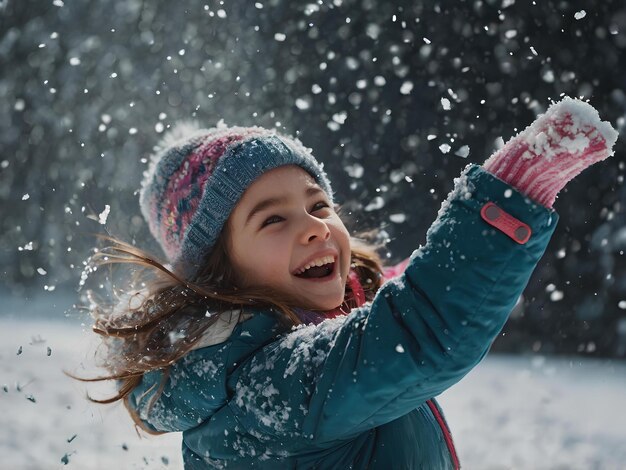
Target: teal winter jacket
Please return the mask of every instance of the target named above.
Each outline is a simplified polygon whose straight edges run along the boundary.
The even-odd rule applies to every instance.
[[[341,317],[285,331],[271,312],[252,310],[235,315],[236,322],[174,364],[167,375],[157,370],[147,374],[130,396],[130,404],[149,428],[160,431],[182,431],[185,468],[273,469],[452,469],[458,466],[447,426],[436,403],[431,399],[458,382],[485,356],[527,283],[554,230],[558,217],[554,211],[534,203],[478,166],[470,165],[461,175],[428,232],[425,245],[414,252],[404,273],[381,287],[373,301]],[[162,384],[162,393],[153,398]]]

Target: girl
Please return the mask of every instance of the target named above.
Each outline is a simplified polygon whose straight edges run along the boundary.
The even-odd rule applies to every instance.
[[[95,331],[105,338],[109,375],[94,380],[117,379],[120,393],[102,403],[122,400],[139,426],[151,433],[182,431],[184,466],[189,469],[219,468],[378,469],[458,469],[459,464],[448,426],[434,397],[457,382],[483,358],[505,322],[548,243],[559,216],[551,208],[559,190],[586,167],[611,155],[617,134],[588,103],[565,98],[480,166],[469,165],[459,178],[427,234],[427,243],[396,269],[384,269],[374,251],[351,237],[334,209],[331,186],[321,166],[298,141],[260,128],[219,127],[205,131],[186,128],[164,142],[145,175],[140,198],[142,212],[170,264],[161,264],[131,246],[117,242],[94,256],[96,263],[134,263],[147,268],[147,275],[113,307],[94,300]]]

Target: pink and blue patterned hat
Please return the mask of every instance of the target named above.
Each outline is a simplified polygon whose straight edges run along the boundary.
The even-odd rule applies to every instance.
[[[152,233],[162,248],[170,264],[180,273],[187,277],[193,277],[211,251],[230,214],[248,186],[266,171],[285,165],[297,165],[309,173],[332,200],[332,190],[322,165],[315,160],[310,151],[297,140],[260,127],[228,127],[220,123],[216,128],[200,129],[193,125],[182,123],[173,128],[163,139],[152,156],[149,167],[145,173],[140,194],[140,207]]]

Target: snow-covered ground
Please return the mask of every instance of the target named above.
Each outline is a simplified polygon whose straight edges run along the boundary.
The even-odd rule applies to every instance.
[[[452,430],[464,469],[626,469],[626,362],[489,355],[465,380],[439,398]],[[139,437],[122,405],[94,405],[84,399],[88,386],[68,378],[62,371],[84,372],[81,364],[89,364],[94,349],[93,334],[73,320],[18,319],[5,315],[0,317],[0,440],[0,467],[10,469],[52,469],[61,468],[94,469],[122,468],[181,469],[180,434]],[[112,389],[98,385],[88,387],[93,396]]]

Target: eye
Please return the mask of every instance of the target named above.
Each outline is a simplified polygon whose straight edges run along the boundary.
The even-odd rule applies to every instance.
[[[311,211],[314,212],[315,212],[322,209],[330,207],[328,203],[324,201],[320,201],[316,203],[315,204]]]
[[[274,224],[280,222],[284,220],[283,218],[277,215],[272,215],[264,220],[261,225],[261,229],[262,228],[268,225]]]

